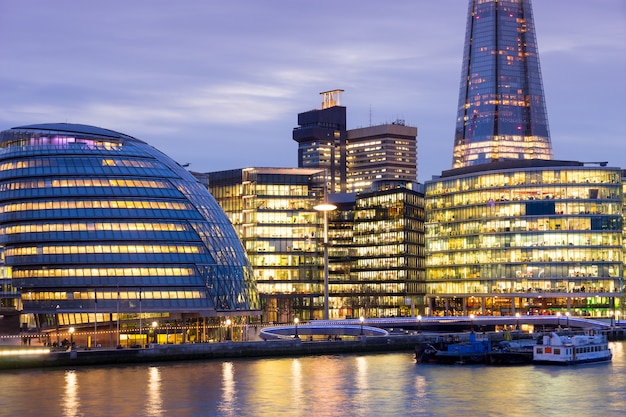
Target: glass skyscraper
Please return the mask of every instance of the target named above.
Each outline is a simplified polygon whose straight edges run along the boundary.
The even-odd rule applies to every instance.
[[[578,316],[608,317],[623,305],[623,194],[619,167],[607,167],[608,162],[591,163],[553,160],[530,0],[470,0],[469,7],[452,169],[425,183],[426,219],[426,301],[430,315],[457,315],[572,314]]]
[[[0,132],[0,265],[4,279],[10,279],[13,287],[21,290],[22,315],[41,330],[73,325],[122,323],[122,328],[143,332],[136,327],[149,319],[174,320],[201,319],[217,316],[250,315],[260,308],[251,266],[235,230],[214,198],[187,170],[143,141],[106,129],[74,124],[43,124],[15,128]],[[134,340],[141,345],[147,340]]]
[[[531,0],[470,0],[469,5],[453,154],[453,168],[478,165],[505,159],[552,159],[552,153],[532,11]]]

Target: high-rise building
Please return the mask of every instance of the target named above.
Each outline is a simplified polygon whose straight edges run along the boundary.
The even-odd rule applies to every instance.
[[[547,121],[530,0],[471,0],[469,6],[458,114],[452,169],[425,183],[426,215],[426,283],[429,312],[436,315],[465,315],[469,313],[498,315],[523,314],[566,314],[607,317],[623,304],[623,193],[620,168],[607,167],[608,162],[594,163],[553,160]]]
[[[404,120],[396,120],[395,122],[349,130],[346,129],[346,107],[340,105],[341,89],[320,93],[323,97],[321,109],[316,109],[298,114],[298,125],[293,132],[293,139],[298,142],[298,168],[315,168],[326,171],[328,189],[330,193],[359,192],[368,192],[376,181],[417,182],[417,128],[405,124]]]
[[[552,152],[532,10],[531,0],[470,0],[469,5],[453,154],[453,168],[472,166],[505,159],[552,159]]]
[[[417,182],[417,128],[405,125],[404,120],[397,120],[393,123],[348,130],[346,150],[347,192],[362,192],[370,191],[373,183],[382,181]]]
[[[298,168],[314,168],[326,171],[327,180],[330,192],[346,192],[346,108],[341,106],[340,99],[343,90],[333,90],[321,93],[323,98],[322,108],[312,110],[298,114],[298,127],[293,130],[293,138],[298,144]]]

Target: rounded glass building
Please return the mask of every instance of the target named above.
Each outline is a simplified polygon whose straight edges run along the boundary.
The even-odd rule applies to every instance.
[[[259,310],[259,303],[250,263],[232,225],[210,193],[186,170],[164,154],[142,141],[120,133],[91,126],[71,124],[41,124],[13,128],[0,133],[0,249],[3,272],[21,297],[21,312],[42,330],[63,326],[105,323],[109,326],[140,327],[142,319],[182,320],[215,316],[247,315]]]

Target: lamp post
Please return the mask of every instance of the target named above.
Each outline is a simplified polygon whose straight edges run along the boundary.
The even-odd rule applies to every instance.
[[[157,331],[156,329],[158,325],[157,321],[153,321],[152,323],[153,339],[154,343],[157,344]]]
[[[360,321],[360,335],[361,335],[365,334],[363,332],[363,326],[365,318],[362,316],[361,315],[359,319]]]
[[[518,312],[517,311],[515,315],[516,317],[516,330],[520,330],[520,313]]]
[[[70,337],[70,348],[73,348],[74,344],[73,333],[74,335],[75,329],[74,327],[70,327],[69,329]]]
[[[610,321],[611,329],[614,325],[614,315],[613,311],[610,311],[609,313],[610,319]]]
[[[143,346],[142,339],[142,290],[140,287],[139,292],[139,342],[140,348],[142,344]]]
[[[470,317],[471,325],[471,331],[474,332],[474,323],[473,321],[475,316],[474,314],[470,314],[469,319]]]
[[[294,318],[295,329],[295,333],[294,337],[297,339],[299,338],[298,329],[299,318],[295,317],[297,318]]]
[[[556,313],[557,317],[557,325],[559,326],[557,326],[560,330],[560,322],[561,312],[558,312]]]
[[[232,322],[231,321],[230,319],[227,319],[225,323],[227,328],[226,329],[226,340],[228,341],[232,340],[231,335],[230,327]]]
[[[323,244],[324,250],[324,317],[323,315],[324,320],[329,320],[329,282],[328,259],[328,212],[337,209],[337,206],[328,203],[327,199],[326,178],[324,178],[324,203],[313,206],[314,210],[323,212],[324,228],[324,235],[323,233],[324,240]]]
[[[418,333],[422,332],[421,331],[421,326],[422,316],[420,315],[417,316],[418,324]]]
[[[569,321],[570,313],[569,311],[565,313],[566,317],[566,328],[570,329],[569,328]]]

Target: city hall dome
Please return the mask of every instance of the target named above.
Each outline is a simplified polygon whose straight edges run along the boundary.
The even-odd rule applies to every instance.
[[[102,321],[114,323],[125,317],[204,317],[245,314],[259,310],[259,303],[250,263],[232,225],[208,190],[186,170],[167,156],[141,140],[110,130],[84,125],[58,123],[16,127],[0,133],[0,261],[3,280],[9,280],[21,303],[21,312],[35,318],[39,328]]]

